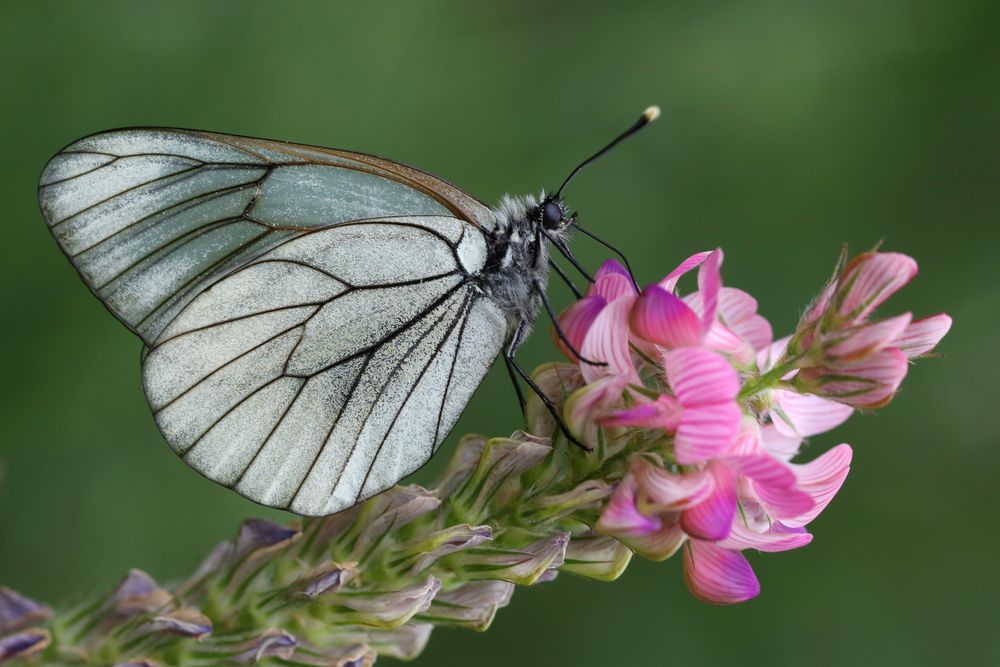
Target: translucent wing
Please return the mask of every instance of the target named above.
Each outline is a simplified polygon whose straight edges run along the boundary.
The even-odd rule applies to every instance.
[[[159,336],[144,360],[144,386],[158,425],[175,451],[200,472],[258,502],[313,516],[335,512],[385,489],[426,462],[449,431],[498,352],[507,332],[504,314],[468,280],[469,271],[485,261],[485,244],[479,232],[468,233],[452,218],[416,217],[356,223],[314,232],[277,247],[223,279],[193,300]]]
[[[150,344],[183,306],[206,286],[278,244],[313,230],[357,220],[403,215],[450,216],[483,230],[493,228],[493,215],[483,204],[446,182],[415,169],[369,155],[243,137],[184,130],[136,128],[106,132],[81,139],[59,152],[45,167],[39,185],[40,205],[51,231],[88,286],[122,322]]]
[[[80,140],[57,155],[44,170],[40,191],[42,208],[56,238],[95,294],[148,344],[143,364],[144,389],[158,425],[169,445],[200,473],[258,502],[310,515],[331,514],[385,489],[426,462],[449,431],[499,351],[508,331],[504,313],[478,290],[473,277],[487,261],[484,231],[494,224],[490,211],[452,186],[410,168],[371,156],[222,135],[170,130],[122,130]]]

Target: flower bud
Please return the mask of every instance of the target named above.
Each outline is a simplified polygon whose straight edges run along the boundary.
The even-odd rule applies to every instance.
[[[626,545],[612,537],[600,536],[572,538],[566,550],[566,561],[559,570],[601,581],[613,581],[621,575],[631,560],[632,552]]]
[[[34,628],[6,636],[0,637],[0,663],[16,660],[22,660],[38,654],[45,650],[51,642],[51,637],[48,631],[44,629]]]
[[[906,354],[895,348],[888,348],[858,361],[830,367],[808,368],[802,370],[794,379],[794,383],[806,391],[859,408],[879,408],[889,403],[906,375],[908,368]]]
[[[493,547],[475,550],[462,554],[460,561],[472,579],[502,580],[521,585],[530,585],[536,583],[549,568],[558,568],[564,563],[565,555],[570,536],[567,531],[540,540],[521,548],[505,548]]]
[[[465,584],[451,591],[442,592],[437,595],[425,615],[434,619],[435,623],[469,628],[478,631],[484,631],[488,629],[498,609],[507,606],[514,591],[514,584],[506,581],[479,581]]]
[[[51,610],[35,601],[9,588],[0,586],[0,636],[9,633],[43,622],[51,616]]]
[[[427,609],[440,588],[441,583],[436,577],[429,577],[422,582],[394,591],[342,591],[330,600],[330,604],[347,609],[342,615],[344,622],[365,624],[383,628],[396,628],[410,620],[414,615]]]

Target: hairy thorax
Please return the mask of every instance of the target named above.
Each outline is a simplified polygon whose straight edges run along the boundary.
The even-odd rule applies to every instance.
[[[534,321],[541,303],[539,292],[547,289],[548,275],[548,241],[539,230],[539,223],[529,218],[529,212],[538,206],[539,199],[530,195],[514,197],[505,195],[493,210],[498,224],[488,238],[488,254],[487,261],[480,275],[480,287],[506,313],[511,330],[522,322],[529,326]]]

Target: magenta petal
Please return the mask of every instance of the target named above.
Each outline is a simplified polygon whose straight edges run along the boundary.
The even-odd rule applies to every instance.
[[[782,519],[782,523],[794,527],[806,525],[818,516],[838,492],[849,473],[853,452],[849,445],[841,444],[831,449],[810,463],[804,464],[791,464],[791,468],[796,475],[798,487],[810,495],[815,503],[812,509],[795,517]]]
[[[675,398],[665,395],[661,395],[655,400],[640,404],[630,408],[614,411],[597,419],[601,425],[608,427],[660,428],[670,431],[676,430],[681,412],[680,407]]]
[[[757,532],[745,526],[740,520],[734,522],[732,531],[727,538],[716,544],[720,547],[737,551],[745,549],[753,549],[764,552],[780,552],[802,547],[810,543],[813,536],[802,528],[787,528],[780,522],[772,522],[770,530],[763,532]]]
[[[684,554],[684,571],[685,581],[690,591],[697,599],[710,604],[732,604],[742,602],[757,596],[760,592],[760,585],[748,561],[740,552],[722,548],[712,543],[695,540],[690,540]]]
[[[598,521],[596,528],[602,534],[618,536],[635,536],[648,535],[656,532],[662,526],[659,517],[643,515],[636,506],[636,497],[638,490],[638,484],[631,474],[625,477],[619,484]]]
[[[610,302],[623,295],[635,295],[635,288],[629,274],[623,266],[614,260],[607,260],[594,275],[594,281],[587,290],[587,296],[600,296]]]
[[[705,461],[723,453],[733,444],[739,431],[742,412],[735,400],[717,403],[711,403],[684,409],[675,433],[675,458],[680,465],[690,465]]]
[[[723,259],[723,253],[721,248],[717,248],[705,260],[699,269],[698,278],[699,293],[703,304],[702,320],[703,326],[706,330],[716,317],[719,301],[719,293],[722,287],[720,270]]]
[[[710,351],[697,348],[682,348],[667,353],[665,361],[667,379],[674,392],[685,407],[720,401],[734,401],[739,389],[739,378],[732,366],[722,357]]]
[[[912,322],[902,333],[892,345],[899,348],[909,359],[930,353],[950,329],[952,324],[952,318],[944,313]]]
[[[648,500],[659,511],[680,511],[688,509],[708,500],[715,488],[715,476],[708,472],[699,471],[676,475],[640,458],[633,465],[633,474]]]
[[[695,312],[679,298],[656,285],[650,285],[645,288],[636,302],[631,314],[630,322],[633,332],[641,338],[668,348],[697,345],[701,338],[702,332],[701,322]]]
[[[594,275],[595,281],[610,275],[617,275],[629,278],[630,275],[627,269],[619,262],[613,259],[609,259],[604,262],[597,270]]]
[[[810,494],[798,488],[796,475],[788,465],[768,455],[755,455],[753,456],[735,456],[727,457],[724,462],[744,477],[752,480],[752,487],[762,504],[773,518],[795,517],[812,509],[815,503]]]
[[[581,363],[581,371],[585,381],[591,382],[602,376],[610,374],[618,374],[626,376],[631,382],[638,382],[639,378],[631,360],[628,325],[629,315],[636,297],[632,295],[626,295],[618,298],[610,303],[599,313],[586,334],[580,352],[587,359],[597,361],[606,362],[606,367],[585,363]]]
[[[662,288],[669,292],[673,292],[679,279],[685,274],[691,270],[701,265],[713,251],[704,251],[695,254],[687,258],[676,268],[672,271],[659,283]]]
[[[687,534],[693,537],[712,541],[724,539],[730,532],[737,509],[736,476],[728,467],[719,463],[711,463],[707,469],[714,479],[714,488],[711,494],[702,502],[684,511],[681,516],[681,526]]]
[[[600,312],[606,307],[607,302],[602,296],[586,296],[569,306],[558,318],[561,327],[568,340],[576,350],[580,351],[587,333]],[[576,362],[580,361],[570,351],[553,329],[553,339],[559,348],[570,360]]]
[[[865,319],[874,309],[911,280],[917,274],[917,263],[909,256],[899,253],[866,252],[854,257],[847,265],[839,281],[835,301],[838,305],[838,312],[841,316],[857,321]]]
[[[810,437],[831,430],[846,421],[854,412],[854,407],[816,396],[801,394],[788,390],[775,390],[772,395],[775,407],[771,414],[774,426],[779,433],[787,437]]]
[[[741,470],[744,475],[752,480],[752,487],[760,502],[766,509],[771,517],[779,519],[799,516],[813,509],[816,504],[811,494],[797,486],[794,473],[784,464],[770,457],[758,457],[758,461],[750,464],[753,469]],[[767,459],[767,465],[762,464]]]

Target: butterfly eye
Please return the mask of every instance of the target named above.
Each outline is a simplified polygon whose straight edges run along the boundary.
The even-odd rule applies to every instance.
[[[563,211],[560,205],[553,201],[547,201],[542,207],[542,223],[546,229],[553,229],[559,226],[563,220]]]

